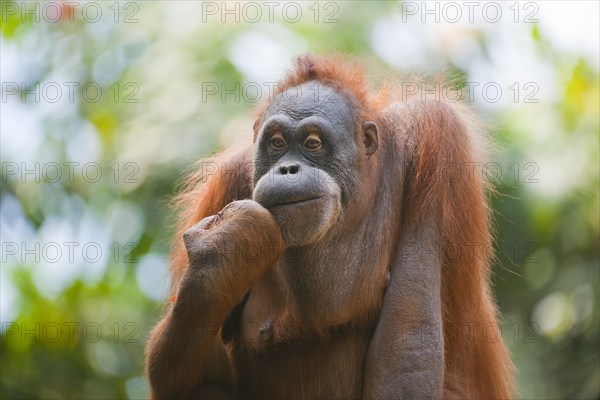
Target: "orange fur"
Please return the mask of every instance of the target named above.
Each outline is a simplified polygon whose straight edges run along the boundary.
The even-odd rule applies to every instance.
[[[421,101],[419,93],[408,97],[389,83],[379,92],[372,92],[367,85],[363,67],[355,63],[348,63],[340,58],[324,58],[307,55],[298,58],[294,69],[284,80],[275,92],[275,96],[287,88],[316,80],[333,87],[349,99],[358,111],[355,115],[359,121],[372,120],[383,122],[385,108],[405,101],[404,110],[410,110],[410,131],[403,144],[411,153],[408,190],[403,201],[404,220],[417,224],[434,211],[439,213],[439,231],[442,242],[442,307],[445,344],[444,398],[512,398],[516,393],[511,359],[502,341],[487,341],[482,328],[488,324],[498,324],[497,311],[490,288],[490,266],[492,261],[490,226],[490,211],[486,195],[488,189],[475,163],[482,161],[485,152],[481,145],[481,125],[464,105]],[[215,214],[231,201],[252,197],[251,146],[246,146],[239,149],[226,151],[210,159],[220,170],[206,179],[206,171],[199,170],[186,179],[184,189],[177,198],[175,204],[181,211],[178,233],[174,243],[171,267],[175,291],[188,264],[187,256],[180,239],[182,233],[204,217]],[[458,258],[449,256],[449,247],[458,245],[464,251],[471,248],[473,252]],[[269,102],[257,108],[257,117],[260,122]],[[449,178],[450,169],[457,167],[460,172],[452,182]],[[464,330],[471,325],[474,329],[472,337],[466,337]],[[451,331],[457,327],[462,328],[462,334],[456,335]],[[399,136],[392,141],[402,140]]]

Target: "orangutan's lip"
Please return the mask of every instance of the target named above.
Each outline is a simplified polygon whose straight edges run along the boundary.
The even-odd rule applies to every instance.
[[[322,198],[324,196],[316,196],[318,197],[313,197],[305,199],[288,201],[269,205],[265,208],[270,208],[282,206],[301,205],[317,200]]]

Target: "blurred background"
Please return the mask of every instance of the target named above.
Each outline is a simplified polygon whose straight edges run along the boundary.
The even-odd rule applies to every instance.
[[[375,88],[385,78],[446,72],[470,94],[465,98],[487,121],[495,148],[483,173],[498,190],[492,197],[497,240],[493,284],[503,317],[502,334],[515,359],[522,399],[596,398],[600,397],[599,236],[599,3],[594,1],[518,2],[439,2],[360,1],[318,2],[82,1],[1,2],[1,124],[2,187],[0,209],[2,260],[0,273],[1,367],[0,398],[88,399],[145,398],[148,388],[143,373],[143,347],[168,295],[166,269],[174,216],[167,203],[176,190],[177,181],[198,159],[252,135],[252,109],[291,64],[293,57],[308,51],[323,54],[339,52],[364,61]]]

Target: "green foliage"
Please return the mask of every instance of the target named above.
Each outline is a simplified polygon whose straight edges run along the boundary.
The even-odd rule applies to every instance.
[[[596,398],[600,395],[599,320],[599,241],[600,237],[598,147],[600,98],[598,64],[555,46],[538,25],[510,27],[469,25],[463,31],[433,24],[402,23],[399,2],[341,2],[315,16],[312,3],[302,3],[304,17],[292,24],[278,13],[272,22],[222,21],[216,16],[204,21],[200,2],[101,3],[104,17],[95,23],[82,17],[81,6],[62,10],[64,17],[55,22],[20,12],[24,3],[1,1],[1,19],[3,83],[24,84],[2,104],[2,336],[0,398],[146,398],[147,384],[143,375],[143,350],[146,339],[168,296],[165,270],[173,227],[173,211],[167,206],[179,178],[197,159],[251,135],[254,97],[243,91],[277,80],[283,72],[278,63],[306,51],[347,53],[364,61],[374,83],[382,76],[417,72],[434,74],[444,68],[460,87],[482,78],[472,66],[481,63],[499,74],[505,70],[496,54],[498,32],[517,31],[514,37],[530,44],[535,61],[551,72],[537,84],[556,88],[552,97],[542,90],[531,104],[520,99],[531,92],[524,84],[539,77],[529,76],[519,84],[520,102],[474,103],[491,123],[495,148],[492,157],[502,171],[485,170],[498,192],[492,197],[497,239],[493,283],[503,317],[503,337],[513,351],[523,398]],[[410,33],[418,45],[408,60],[378,49],[373,39],[384,24],[389,31]],[[62,87],[60,102],[48,101],[49,92],[38,102],[32,93],[50,82]],[[103,256],[90,262],[82,254],[82,246],[96,242]],[[398,37],[386,45],[401,54],[414,43]],[[57,242],[64,255],[59,262],[49,261],[50,242]],[[513,97],[512,80],[498,78],[506,96]],[[74,261],[65,260],[69,242],[76,242]],[[73,100],[68,100],[67,82],[78,82]],[[50,164],[57,163],[64,175],[54,180]],[[93,169],[82,168],[95,163],[102,173],[97,180]],[[22,168],[34,169],[39,162],[38,172],[22,176]],[[215,83],[219,92],[211,95],[206,85]],[[245,54],[250,42],[262,44]],[[333,19],[327,24],[323,18],[334,10]],[[13,255],[8,243],[16,243],[18,251]],[[80,163],[66,176],[71,162]],[[102,92],[100,99],[93,98],[96,88]],[[447,30],[429,37],[439,27]]]

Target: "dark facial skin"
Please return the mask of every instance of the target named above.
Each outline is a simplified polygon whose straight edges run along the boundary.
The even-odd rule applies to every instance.
[[[267,110],[258,131],[254,154],[254,188],[253,199],[272,212],[279,224],[287,246],[300,246],[313,243],[323,237],[342,216],[344,208],[353,200],[361,180],[361,161],[377,149],[377,129],[373,123],[365,123],[357,134],[352,110],[346,99],[332,88],[314,81],[287,90],[276,97]]]

